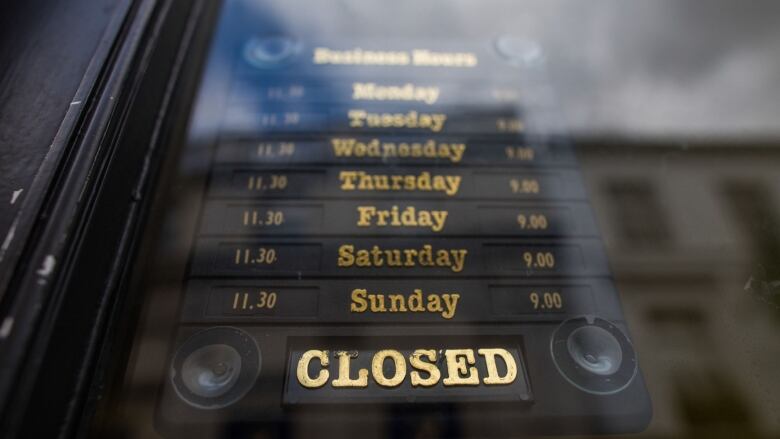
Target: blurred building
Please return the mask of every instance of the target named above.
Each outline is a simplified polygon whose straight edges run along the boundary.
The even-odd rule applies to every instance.
[[[654,420],[646,433],[651,436],[742,437],[776,437],[780,432],[780,383],[776,379],[780,364],[780,236],[780,151],[764,148],[710,148],[674,149],[649,146],[623,149],[585,148],[581,155],[587,183],[622,298],[623,304],[654,406]]]

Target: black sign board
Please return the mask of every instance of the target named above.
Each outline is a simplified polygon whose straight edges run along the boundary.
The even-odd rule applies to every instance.
[[[234,422],[260,425],[303,411],[324,422],[362,413],[386,409],[413,412],[443,405],[459,405],[521,425],[540,428],[558,420],[576,420],[566,432],[633,431],[644,429],[650,415],[649,403],[574,149],[564,134],[546,129],[545,118],[557,112],[541,64],[528,61],[516,36],[501,36],[501,41],[345,38],[329,34],[280,32],[260,1],[227,1],[223,8],[181,159],[178,185],[190,213],[173,219],[194,225],[179,309],[173,346],[156,412],[160,430],[174,435],[194,426]]]

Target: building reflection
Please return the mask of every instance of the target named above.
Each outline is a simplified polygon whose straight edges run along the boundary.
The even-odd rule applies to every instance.
[[[654,419],[644,436],[663,437],[775,437],[780,431],[777,371],[780,366],[780,344],[776,342],[780,325],[780,290],[777,283],[780,266],[780,230],[777,218],[780,201],[780,175],[776,172],[780,159],[780,151],[769,147],[732,146],[677,148],[644,145],[632,147],[583,147],[580,152],[592,202],[605,242],[654,407]]]

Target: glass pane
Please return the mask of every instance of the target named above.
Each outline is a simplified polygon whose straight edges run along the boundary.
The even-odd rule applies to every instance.
[[[778,274],[780,270],[777,77],[780,71],[775,4],[706,6],[683,2],[388,2],[384,3],[229,0],[222,5],[193,108],[185,145],[172,145],[163,195],[147,228],[147,252],[137,261],[134,294],[143,296],[144,305],[108,416],[107,429],[132,437],[459,437],[617,434],[640,437],[771,437],[780,433],[780,366]]]

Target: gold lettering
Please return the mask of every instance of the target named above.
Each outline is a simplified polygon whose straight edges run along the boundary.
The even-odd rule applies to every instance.
[[[354,246],[350,245],[343,245],[339,247],[338,253],[339,253],[338,263],[337,263],[339,267],[349,267],[353,265],[355,261],[354,252]]]
[[[358,173],[353,171],[340,171],[339,178],[342,183],[341,186],[341,190],[350,191],[355,190],[355,181],[357,178]]]
[[[447,183],[446,188],[446,194],[451,196],[457,193],[460,185],[461,180],[461,176],[446,175],[444,177]]]
[[[434,251],[430,244],[425,244],[419,249],[384,249],[375,244],[369,249],[355,249],[354,245],[344,244],[339,247],[337,265],[341,267],[350,267],[354,266],[365,268],[386,266],[390,268],[410,267],[435,268],[448,268],[453,272],[461,272],[465,266],[466,257],[468,253],[468,249],[438,249]]]
[[[405,304],[405,297],[400,294],[390,294],[388,296],[390,300],[390,312],[408,312]]]
[[[421,289],[415,289],[408,301],[408,307],[411,312],[425,312],[425,307],[423,304],[423,297]]]
[[[341,190],[348,191],[358,190],[365,191],[407,191],[442,192],[449,196],[453,196],[458,193],[462,179],[461,175],[433,175],[425,170],[419,174],[394,175],[380,174],[369,174],[364,171],[340,171],[339,176]]]
[[[329,373],[326,368],[329,364],[328,351],[324,350],[311,350],[304,352],[297,364],[297,377],[298,381],[303,387],[310,388],[318,388],[324,386],[329,377]],[[315,378],[310,377],[308,373],[309,363],[315,358],[319,359],[323,368]]]
[[[462,161],[467,145],[463,143],[439,143],[432,138],[424,142],[414,142],[410,143],[402,142],[381,141],[376,137],[364,142],[354,138],[331,138],[332,153],[337,157],[369,158],[378,159],[397,159],[420,158],[432,160],[445,159],[453,163],[458,163]]]
[[[386,66],[405,66],[451,68],[475,68],[478,64],[478,56],[472,52],[439,52],[426,49],[417,49],[410,51],[367,50],[358,47],[350,49],[334,49],[323,47],[316,47],[313,52],[312,63],[316,65],[363,65]]]
[[[445,355],[447,363],[448,375],[443,381],[444,386],[457,386],[461,385],[468,386],[474,386],[479,385],[479,379],[477,369],[473,366],[476,362],[473,349],[450,349],[445,351]]]
[[[371,113],[362,109],[351,109],[347,111],[347,116],[349,120],[349,126],[353,128],[371,128],[369,129],[386,128],[422,129],[438,133],[442,131],[448,117],[445,113],[420,113],[412,109],[406,113]]]
[[[511,384],[515,379],[517,375],[517,365],[512,355],[507,350],[499,348],[483,348],[476,351],[485,358],[487,371],[487,375],[482,381],[487,385],[500,385]],[[496,363],[496,356],[501,357],[505,364],[507,369],[506,373],[503,377],[499,375]]]
[[[430,350],[419,349],[414,351],[409,358],[410,364],[415,370],[410,373],[410,379],[412,387],[430,387],[436,385],[439,381],[441,377],[441,373],[435,363],[437,356],[435,350],[430,349]],[[422,378],[420,371],[426,372],[429,375],[428,378]],[[422,357],[427,357],[429,362],[424,361]]]
[[[435,313],[443,313],[444,310],[441,305],[441,298],[437,295],[433,295],[435,296],[430,296],[428,301],[427,308],[428,312]]]
[[[415,289],[412,294],[407,295],[396,293],[387,294],[383,293],[370,293],[365,289],[358,288],[351,291],[350,313],[362,313],[367,311],[371,313],[427,313],[438,314],[443,318],[448,320],[453,318],[456,314],[460,293],[424,293],[419,289]],[[385,305],[389,301],[389,306]]]
[[[363,127],[368,116],[367,112],[364,110],[348,110],[348,117],[350,120],[350,127]]]
[[[406,364],[405,359],[401,353],[395,350],[382,350],[377,352],[372,359],[372,375],[377,384],[383,387],[396,387],[402,383],[406,376]],[[390,358],[393,362],[395,371],[393,376],[389,378],[384,375],[384,363],[386,358]]]
[[[391,101],[411,101],[422,102],[431,105],[437,101],[440,93],[439,87],[432,86],[428,87],[423,87],[408,83],[399,86],[393,85],[384,86],[372,82],[366,83],[360,82],[356,82],[352,84],[353,91],[352,96],[352,100]]]
[[[434,210],[430,211],[433,221],[431,224],[432,231],[436,232],[440,232],[443,228],[446,221],[448,215],[448,211],[440,210],[442,211]]]
[[[349,311],[359,313],[365,312],[368,306],[366,300],[367,290],[363,289],[356,289],[352,291],[351,297],[352,301]]]
[[[412,51],[412,65],[416,66],[457,67],[466,67],[471,68],[478,66],[478,59],[475,53],[469,52],[438,52],[422,49],[417,49]]]
[[[505,348],[477,348],[478,355],[484,359],[486,375],[480,382],[479,372],[475,366],[477,361],[474,349],[412,349],[407,359],[400,351],[393,349],[378,350],[372,356],[370,373],[367,368],[358,368],[356,377],[351,377],[353,360],[359,356],[358,351],[336,351],[335,356],[338,360],[338,370],[336,378],[331,381],[333,389],[359,389],[368,387],[369,372],[376,385],[390,389],[400,386],[409,374],[411,387],[431,388],[441,382],[445,387],[460,386],[476,386],[483,384],[487,386],[510,385],[516,381],[519,371],[515,356]],[[299,383],[303,388],[314,389],[323,387],[330,377],[329,364],[329,351],[312,349],[304,352],[297,363],[296,374]],[[315,377],[310,376],[311,362],[318,358],[320,366]],[[399,301],[397,305],[391,295],[392,308],[403,306]],[[498,357],[503,362],[502,373],[498,365]],[[446,362],[446,378],[441,369]],[[445,361],[437,361],[442,354]],[[388,359],[393,365],[387,364]]]
[[[419,210],[414,206],[408,206],[401,210],[397,205],[393,205],[390,209],[379,209],[375,206],[357,206],[358,218],[356,225],[359,227],[370,227],[372,226],[383,227],[389,226],[394,227],[421,227],[430,229],[434,232],[439,232],[444,228],[448,215],[448,211],[429,210]]]
[[[365,50],[361,48],[357,48],[345,50],[337,50],[321,47],[314,48],[312,63],[319,65],[371,65],[394,66],[403,66],[411,64],[411,57],[409,53],[405,51],[391,51]]]
[[[466,144],[450,144],[450,148],[452,152],[452,156],[451,161],[455,163],[459,163],[462,159],[464,155],[466,148]]]
[[[455,314],[459,298],[460,298],[460,294],[454,293],[456,294],[442,294],[442,298],[444,302],[446,309],[442,314],[442,317],[446,319],[451,319]]]
[[[356,358],[359,354],[355,351],[339,351],[335,353],[339,361],[338,366],[338,374],[337,379],[333,380],[331,384],[335,388],[360,388],[367,387],[368,381],[368,371],[365,369],[358,369],[358,379],[350,379],[350,362],[352,358]]]
[[[369,296],[370,305],[371,313],[383,313],[387,311],[385,304],[384,295],[375,295],[373,294]]]
[[[372,206],[358,206],[357,209],[359,214],[359,218],[357,222],[357,227],[367,227],[371,226],[371,218],[376,215],[376,208]]]

